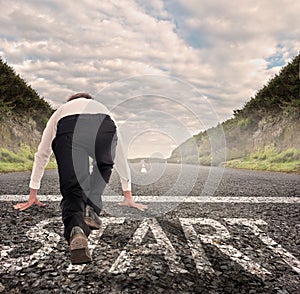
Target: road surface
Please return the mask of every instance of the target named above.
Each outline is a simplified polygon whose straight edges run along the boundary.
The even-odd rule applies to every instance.
[[[93,232],[89,239],[93,257],[93,262],[84,266],[70,266],[68,247],[62,236],[62,229],[59,204],[60,198],[57,171],[46,171],[40,191],[41,199],[45,201],[46,207],[33,207],[23,212],[15,211],[12,206],[15,202],[27,198],[30,173],[13,173],[0,175],[1,231],[0,292],[7,293],[300,293],[300,209],[300,176],[291,174],[247,171],[243,170],[172,165],[155,164],[147,167],[148,173],[140,173],[140,165],[133,165],[133,190],[138,199],[149,205],[149,210],[144,214],[117,205],[121,192],[118,177],[114,173],[104,197],[104,209],[101,214],[103,225],[102,230]]]

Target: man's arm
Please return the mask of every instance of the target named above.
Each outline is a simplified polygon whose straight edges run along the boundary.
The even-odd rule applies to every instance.
[[[124,196],[123,201],[118,204],[121,206],[126,206],[135,208],[139,210],[144,211],[149,208],[148,207],[148,206],[141,203],[136,203],[132,195],[131,188],[131,174],[129,166],[127,160],[127,156],[124,150],[122,139],[117,127],[118,144],[117,142],[115,161],[115,166],[120,178],[122,186],[122,188]]]
[[[29,185],[30,189],[30,192],[28,201],[23,203],[17,203],[14,207],[15,209],[24,210],[30,207],[35,204],[42,206],[46,206],[38,200],[37,196],[37,192],[40,186],[41,179],[44,173],[45,168],[48,163],[52,152],[51,145],[54,136],[56,131],[56,124],[58,111],[55,111],[49,120],[43,133],[40,144],[39,144],[37,152],[36,152],[33,166]]]

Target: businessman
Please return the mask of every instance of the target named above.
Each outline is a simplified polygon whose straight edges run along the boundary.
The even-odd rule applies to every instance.
[[[77,93],[69,98],[66,103],[59,107],[50,118],[45,128],[35,157],[29,186],[30,190],[28,202],[15,204],[15,209],[24,210],[35,204],[45,206],[38,199],[37,194],[45,168],[53,151],[57,161],[59,177],[60,189],[62,196],[61,207],[64,226],[64,235],[70,247],[71,261],[74,264],[88,263],[92,260],[88,247],[88,237],[92,229],[101,229],[101,221],[99,217],[102,207],[102,201],[101,197],[106,185],[109,181],[114,165],[119,175],[124,195],[123,201],[119,205],[132,207],[144,211],[148,206],[134,201],[131,190],[131,179],[130,170],[122,146],[122,142],[115,122],[104,105],[94,100],[92,96],[87,93]],[[93,169],[90,174],[89,158],[93,159]]]

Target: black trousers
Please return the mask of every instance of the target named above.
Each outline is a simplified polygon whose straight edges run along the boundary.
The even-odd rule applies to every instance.
[[[64,227],[64,236],[69,243],[70,237],[70,232],[74,226],[80,226],[88,237],[90,230],[84,221],[84,212],[87,204],[93,207],[99,215],[102,208],[102,201],[101,197],[106,185],[109,181],[114,163],[115,151],[117,143],[116,127],[112,119],[107,114],[77,114],[64,117],[58,123],[56,136],[52,143],[52,148],[55,155],[58,166],[60,189],[63,198],[61,202],[62,216]],[[90,174],[90,163],[89,158],[93,158],[93,170]]]

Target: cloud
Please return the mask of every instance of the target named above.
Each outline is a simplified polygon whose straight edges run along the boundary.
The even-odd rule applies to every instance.
[[[116,111],[116,117],[127,126],[126,133],[132,136],[144,130],[156,128],[172,135],[177,144],[184,140],[198,130],[215,124],[230,117],[233,109],[240,108],[250,97],[258,89],[298,52],[300,45],[298,19],[299,3],[291,0],[273,1],[239,1],[155,0],[151,1],[131,0],[117,1],[107,0],[99,1],[87,0],[74,2],[58,1],[17,0],[12,3],[1,1],[0,22],[0,51],[2,56],[43,96],[56,107],[65,101],[68,96],[78,91],[88,91],[109,107]],[[175,143],[165,139],[164,153],[169,152]],[[145,155],[147,153],[152,141],[144,142]],[[143,147],[140,139],[138,149],[141,156]],[[153,134],[151,141],[161,138]],[[179,128],[180,122],[185,131]],[[208,100],[203,99],[203,95],[207,96]]]

